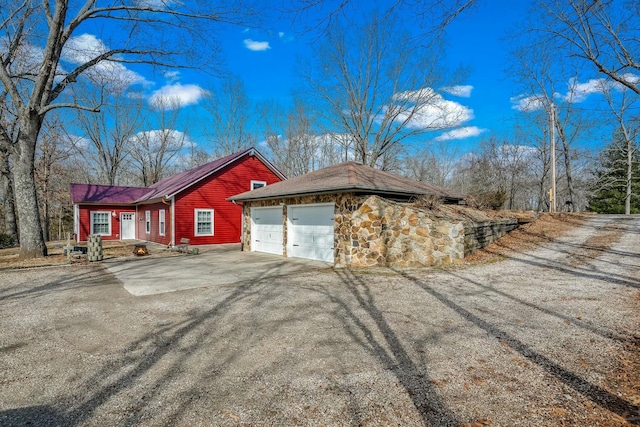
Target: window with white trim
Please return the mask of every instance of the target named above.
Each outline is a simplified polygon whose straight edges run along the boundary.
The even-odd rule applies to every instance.
[[[253,190],[267,186],[266,185],[266,181],[263,181],[251,180],[251,190]]]
[[[165,227],[166,229],[165,220],[165,211],[164,209],[160,209],[159,212],[159,234],[160,236],[164,236],[165,234]]]
[[[149,210],[145,211],[145,232],[146,234],[150,234],[151,232],[151,212],[152,211]]]
[[[102,236],[111,236],[111,212],[107,211],[91,211],[91,234],[98,234]]]
[[[196,236],[214,236],[214,209],[194,209],[194,223],[195,227],[194,234]]]

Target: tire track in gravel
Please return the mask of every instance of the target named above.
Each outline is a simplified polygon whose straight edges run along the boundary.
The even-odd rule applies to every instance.
[[[616,363],[605,356],[614,350],[619,355],[631,339],[638,323],[637,314],[621,315],[627,308],[625,303],[640,285],[640,217],[594,216],[562,238],[540,245],[536,250],[515,252],[503,262],[438,272],[426,282],[405,272],[404,276],[463,318],[537,367],[538,372],[551,380],[551,387],[540,385],[540,395],[568,388],[581,404],[568,405],[571,416],[576,420],[583,416],[585,401],[599,407],[601,419],[616,417],[634,421],[640,410],[634,399],[609,389],[608,382]],[[581,358],[590,357],[589,367]]]

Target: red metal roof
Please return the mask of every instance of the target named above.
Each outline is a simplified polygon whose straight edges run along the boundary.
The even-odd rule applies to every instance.
[[[71,184],[72,203],[95,203],[118,204],[133,204],[163,198],[169,198],[205,178],[238,159],[248,154],[257,156],[277,175],[282,179],[285,179],[284,175],[253,148],[249,148],[240,152],[221,158],[196,168],[166,178],[152,185],[148,188],[134,187],[127,187],[87,184]]]
[[[89,184],[83,184],[71,183],[71,195],[72,203],[76,204],[81,203],[121,204],[131,204],[151,191],[149,188],[135,187],[116,186]]]
[[[182,191],[231,163],[247,154],[256,155],[271,169],[284,180],[286,178],[277,169],[253,148],[250,148],[245,150],[216,160],[199,167],[166,178],[149,187],[152,191],[135,201],[142,202],[164,197],[169,198]]]

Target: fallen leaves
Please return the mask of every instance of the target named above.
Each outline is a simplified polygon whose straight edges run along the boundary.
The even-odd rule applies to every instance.
[[[488,426],[492,424],[492,420],[488,419],[480,419],[467,424],[462,424],[458,427],[479,427]]]

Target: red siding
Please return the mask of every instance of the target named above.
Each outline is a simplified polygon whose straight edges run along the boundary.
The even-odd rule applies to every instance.
[[[269,185],[282,180],[275,174],[255,156],[246,155],[213,175],[175,196],[175,244],[183,237],[189,238],[192,245],[209,244],[236,243],[240,242],[241,236],[241,207],[227,201],[226,198],[247,191],[251,189],[251,181],[265,181]],[[214,209],[214,236],[194,236],[194,209]]]
[[[228,197],[250,190],[252,181],[264,181],[269,185],[282,180],[256,157],[247,154],[219,171],[176,195],[174,203],[175,215],[175,236],[173,243],[178,244],[181,238],[189,238],[191,245],[233,243],[240,243],[242,214],[241,207],[227,201]],[[135,206],[111,206],[107,205],[95,206],[80,206],[79,211],[80,226],[79,241],[86,241],[90,230],[90,211],[115,211],[116,215],[111,217],[111,236],[103,236],[103,240],[120,240],[120,212],[132,212],[136,214],[136,239],[168,245],[172,243],[172,206],[162,203],[152,204],[142,204]],[[195,236],[194,223],[195,209],[214,209],[214,236]],[[159,212],[161,208],[165,210],[165,236],[159,236]],[[148,209],[151,213],[151,232],[146,234],[145,213]]]
[[[140,240],[151,241],[165,245],[169,245],[171,242],[171,206],[163,203],[156,203],[154,204],[143,204],[137,206],[137,222],[136,226],[137,238]],[[165,235],[161,237],[159,230],[160,223],[159,220],[159,211],[164,209],[165,213]],[[146,211],[150,211],[151,219],[151,225],[149,234],[146,233]]]
[[[79,235],[77,240],[83,242],[88,240],[88,236],[91,232],[91,212],[115,212],[115,216],[111,216],[111,234],[107,236],[102,236],[102,240],[120,240],[120,213],[135,213],[135,207],[129,206],[96,205],[81,205],[79,208]]]

